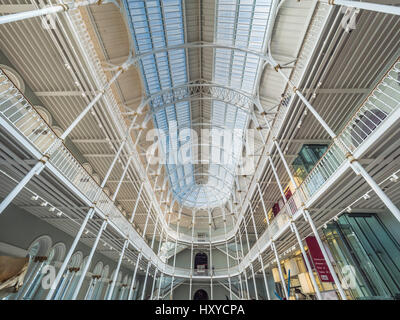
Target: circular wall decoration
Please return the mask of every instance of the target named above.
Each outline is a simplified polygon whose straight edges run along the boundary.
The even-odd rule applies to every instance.
[[[104,193],[108,196],[110,196],[110,191],[108,187],[104,187],[103,190]]]
[[[89,174],[90,175],[92,175],[93,171],[92,166],[91,167],[90,163],[86,162],[87,163],[83,163],[82,165],[84,168]]]
[[[52,129],[55,134],[59,137],[62,135],[63,131],[59,126],[52,126]]]
[[[25,84],[22,77],[20,76],[16,70],[6,65],[0,64],[0,67],[8,78],[12,81],[17,88],[23,93],[25,92]]]
[[[97,173],[93,173],[92,176],[92,177],[97,184],[100,185],[100,178],[98,174]]]
[[[35,109],[45,121],[49,126],[52,126],[52,117],[48,110],[42,106],[38,105],[34,106]]]

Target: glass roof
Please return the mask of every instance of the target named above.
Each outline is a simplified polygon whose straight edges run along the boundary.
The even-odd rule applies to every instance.
[[[249,119],[247,112],[233,105],[215,99],[211,104],[211,128],[213,136],[209,143],[208,180],[203,184],[196,183],[195,176],[199,174],[194,169],[195,161],[192,148],[191,115],[190,101],[184,101],[171,105],[166,99],[164,108],[151,108],[155,127],[160,129],[159,136],[172,193],[177,201],[183,205],[191,207],[212,207],[221,206],[230,198],[234,184],[236,168],[242,152],[244,131],[247,127]],[[182,45],[185,43],[184,17],[182,0],[126,0],[126,6],[128,10],[136,54]],[[264,50],[266,32],[271,0],[218,0],[216,8],[214,43],[248,49],[260,52]],[[181,49],[171,49],[143,56],[140,60],[140,67],[147,96],[151,95],[189,82],[188,58],[185,49]],[[212,81],[217,84],[254,94],[257,75],[260,71],[260,61],[256,55],[238,50],[214,48],[213,73]]]

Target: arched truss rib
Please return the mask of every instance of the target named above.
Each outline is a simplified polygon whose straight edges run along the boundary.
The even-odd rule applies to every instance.
[[[259,102],[256,97],[244,91],[221,85],[205,81],[197,80],[161,91],[149,96],[145,96],[140,106],[150,104],[152,109],[153,114],[169,106],[180,102],[204,99],[217,100],[234,106],[241,109],[247,113],[251,112],[253,105],[259,106]],[[135,111],[125,113],[128,115],[131,114],[135,114]]]
[[[193,187],[197,186],[196,185],[192,185],[189,190],[187,190],[183,192],[179,192],[173,191],[173,193],[176,197],[177,199],[181,200],[180,202],[182,205],[191,206],[195,207],[194,203],[190,201],[185,199],[186,200],[182,201],[185,197],[193,192]],[[200,173],[195,171],[193,176],[205,176],[212,177],[220,182],[224,184],[228,182],[226,178],[222,178],[217,175],[208,173]],[[208,188],[211,188],[215,190],[216,193],[220,193],[225,197],[218,197],[217,201],[222,201],[225,199],[223,198],[229,199],[230,195],[230,194],[221,190],[216,190],[215,186],[209,185],[204,185]],[[227,174],[232,177],[231,178],[233,182],[235,178],[235,177],[231,171],[224,166],[222,165],[216,165],[218,166],[225,170],[226,174]],[[185,174],[184,176],[180,178],[177,182],[184,181],[189,175]],[[214,204],[210,201],[210,205]],[[171,190],[175,189],[171,187],[170,190]],[[208,206],[204,206],[202,207],[206,207]]]
[[[187,199],[189,195],[193,192],[193,188],[196,186],[194,184],[190,189],[190,190],[186,192],[182,195],[183,194],[176,193],[174,194],[176,198],[180,200],[180,203],[185,206],[190,207],[195,206],[195,203]],[[201,207],[196,206],[196,208],[201,209],[205,209],[213,205],[213,202],[215,202],[219,203],[223,201],[224,197],[228,197],[230,196],[226,193],[222,192],[223,195],[222,197],[216,197],[216,199],[212,202],[208,202],[210,203]],[[221,193],[221,191],[216,188],[217,187],[211,186],[207,187],[212,189],[217,193]]]
[[[180,148],[185,148],[182,150],[186,150],[187,146],[186,146],[189,142],[191,147],[209,147],[210,150],[214,148],[220,150],[225,155],[230,155],[237,164],[240,158],[236,157],[233,150],[233,144],[238,142],[234,140],[234,137],[239,138],[243,143],[244,138],[241,137],[234,131],[231,132],[233,133],[228,136],[232,137],[231,144],[231,148],[227,149],[228,148],[223,147],[219,144],[213,144],[209,141],[199,141],[199,138],[195,141],[187,141],[180,144]],[[166,159],[163,159],[167,162],[171,154],[174,153],[176,154],[172,156],[178,157],[180,150],[178,149],[171,149],[165,153]],[[207,125],[212,129],[223,130],[235,130],[222,126],[215,126],[215,128],[211,128],[213,127],[212,123]],[[171,163],[177,165],[183,165],[186,163]],[[200,125],[204,126],[204,124],[196,124],[193,126],[200,126]],[[198,163],[192,159],[191,163],[196,164],[194,163]],[[178,127],[178,130],[183,128],[182,127]],[[174,159],[179,161],[179,158]]]
[[[141,53],[137,55],[132,55],[132,62],[136,64],[140,60],[147,56],[156,54],[163,53],[174,50],[185,49],[202,49],[206,48],[215,49],[222,49],[235,50],[250,54],[257,56],[260,60],[268,62],[273,64],[270,59],[269,56],[261,52],[247,49],[246,47],[241,47],[225,45],[216,43],[201,41],[195,42],[189,42],[182,44],[173,46],[169,46],[158,49],[151,50]]]
[[[213,174],[205,173],[197,173],[199,172],[193,174],[196,176],[209,176],[214,178],[224,183],[226,183],[226,180],[221,178],[218,176]],[[186,179],[188,176],[189,175],[184,175],[179,181]],[[231,174],[224,166],[220,165],[223,168],[229,173]],[[223,193],[227,196],[229,196],[229,194],[225,193]],[[187,192],[186,192],[182,195],[186,195]],[[174,193],[177,194],[181,194],[183,193]]]

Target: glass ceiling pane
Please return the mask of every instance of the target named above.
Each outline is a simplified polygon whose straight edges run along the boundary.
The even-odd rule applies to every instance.
[[[265,45],[264,41],[267,30],[268,17],[271,4],[271,0],[219,0],[217,10],[215,40],[218,44],[248,49],[260,52],[264,50]],[[242,140],[244,131],[247,127],[248,117],[244,111],[234,106],[216,101],[212,102],[212,125],[235,129],[238,135],[233,138],[233,143],[224,145],[224,151],[221,157],[225,165],[219,168],[210,166],[210,171],[221,179],[212,180],[221,188],[232,191],[234,180],[232,175],[235,171],[243,145]],[[242,51],[227,49],[215,49],[213,82],[254,94],[257,76],[260,71],[260,60],[256,55]],[[227,161],[229,156],[231,161]]]
[[[136,54],[140,54],[173,46],[184,44],[184,37],[182,4],[181,0],[148,1],[138,0],[128,0],[127,5],[132,24]],[[193,170],[192,165],[184,167],[178,161],[181,143],[190,140],[190,135],[181,129],[190,127],[190,107],[188,102],[184,102],[174,105],[169,105],[163,108],[158,108],[153,118],[155,126],[163,131],[162,150],[168,162],[166,167],[175,197],[184,192],[194,184]],[[187,83],[186,55],[184,49],[177,49],[144,56],[141,60],[140,66],[144,81],[147,95],[154,94],[167,89]],[[185,156],[191,158],[191,148],[185,148]],[[158,106],[162,106],[164,101],[159,101]]]
[[[196,184],[193,160],[190,146],[191,138],[189,129],[191,125],[190,102],[171,104],[161,95],[156,106],[151,106],[155,126],[163,131],[162,150],[168,160],[166,167],[174,196],[182,204],[195,207],[212,206],[221,206],[228,200],[233,187],[235,171],[242,148],[242,138],[249,119],[246,112],[235,106],[219,101],[211,101],[211,129],[224,128],[230,129],[230,137],[220,136],[211,141],[207,184]],[[148,53],[158,49],[181,45],[185,43],[182,0],[125,0],[135,45],[136,54]],[[216,21],[214,41],[218,44],[242,48],[260,52],[265,50],[265,39],[271,0],[219,0],[216,10]],[[167,89],[188,83],[187,57],[185,49],[175,49],[146,55],[139,61],[147,95],[151,95]],[[257,77],[260,71],[260,60],[256,55],[243,51],[228,49],[215,49],[213,65],[213,82],[222,85],[254,94]],[[183,164],[176,159],[182,156],[188,157],[189,163]]]

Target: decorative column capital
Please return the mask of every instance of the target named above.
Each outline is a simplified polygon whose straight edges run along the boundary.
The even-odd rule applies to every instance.
[[[42,157],[39,161],[43,163],[44,164],[46,164],[50,157],[50,154],[47,153],[42,156]]]
[[[47,256],[35,256],[34,261],[35,262],[41,262],[39,263],[46,261],[47,261],[48,257],[47,259]]]

